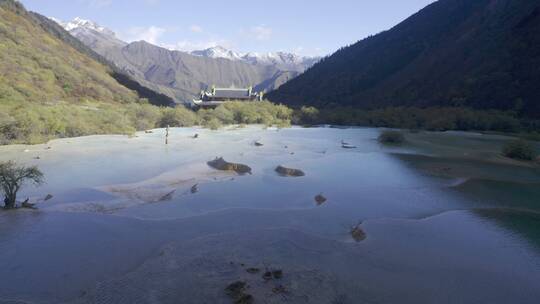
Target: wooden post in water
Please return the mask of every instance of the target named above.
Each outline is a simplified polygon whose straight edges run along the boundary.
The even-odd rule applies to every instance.
[[[166,139],[165,144],[168,145],[169,131],[169,125],[167,125],[166,130]]]

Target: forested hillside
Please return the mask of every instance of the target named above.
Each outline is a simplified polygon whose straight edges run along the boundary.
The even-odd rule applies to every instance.
[[[340,50],[270,94],[269,99],[291,105],[314,105],[319,107],[348,106],[363,108],[380,108],[390,106],[412,106],[421,107],[444,106],[513,111],[530,118],[540,118],[540,25],[540,0],[439,0],[390,30],[368,38]]]

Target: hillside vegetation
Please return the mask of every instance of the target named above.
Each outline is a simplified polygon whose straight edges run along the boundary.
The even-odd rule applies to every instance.
[[[528,118],[540,118],[540,33],[540,0],[439,0],[390,30],[368,38],[341,50],[317,64],[305,73],[287,83],[268,96],[271,100],[294,106],[311,105],[319,107],[349,106],[368,109],[402,106],[413,107],[462,107],[511,111]]]
[[[136,92],[119,83],[112,75],[120,76],[104,62],[92,56],[91,51],[85,51],[82,43],[77,48],[77,41],[61,28],[54,32],[36,14],[27,12],[21,4],[12,0],[0,0],[0,143],[34,143],[57,137],[110,133],[126,133],[149,126],[138,120],[137,115],[150,108],[146,99],[141,99]],[[138,84],[123,76],[121,82],[135,88]],[[152,96],[152,92],[147,90],[147,96]],[[139,93],[146,88],[138,88]]]
[[[62,102],[73,103],[80,103],[90,101],[103,101],[121,103],[137,102],[139,99],[136,93],[121,85],[110,76],[108,68],[49,34],[36,24],[26,10],[19,4],[11,0],[0,0],[0,102],[3,106],[10,105],[19,105],[28,103],[55,104]]]
[[[157,128],[202,126],[212,129],[217,129],[225,125],[238,124],[258,124],[283,127],[290,126],[293,115],[293,111],[285,106],[275,104],[267,102],[230,102],[215,109],[203,110],[196,112],[184,107],[171,108],[167,107],[157,107],[149,104],[131,103],[120,106],[114,104],[102,103],[79,105],[62,104],[50,105],[34,104],[24,107],[15,107],[9,115],[0,111],[0,144],[25,143],[41,143],[53,138],[72,137],[97,134],[132,134],[136,131]]]

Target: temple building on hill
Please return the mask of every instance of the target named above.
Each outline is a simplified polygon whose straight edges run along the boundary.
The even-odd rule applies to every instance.
[[[233,88],[216,88],[214,85],[210,91],[202,91],[199,99],[193,101],[194,107],[207,108],[214,108],[224,103],[232,101],[254,102],[263,100],[263,92],[254,92],[251,87],[245,89]]]

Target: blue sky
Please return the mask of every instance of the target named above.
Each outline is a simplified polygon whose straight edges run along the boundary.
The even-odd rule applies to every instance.
[[[202,49],[210,46],[221,45],[236,51],[249,52],[290,51],[305,55],[324,55],[332,53],[340,47],[353,43],[368,36],[390,28],[427,5],[434,0],[310,0],[272,0],[268,1],[250,0],[208,0],[202,1],[162,0],[21,0],[27,8],[47,16],[58,18],[65,21],[78,17],[94,21],[115,31],[119,37],[126,41],[145,40],[158,45],[184,50]]]

